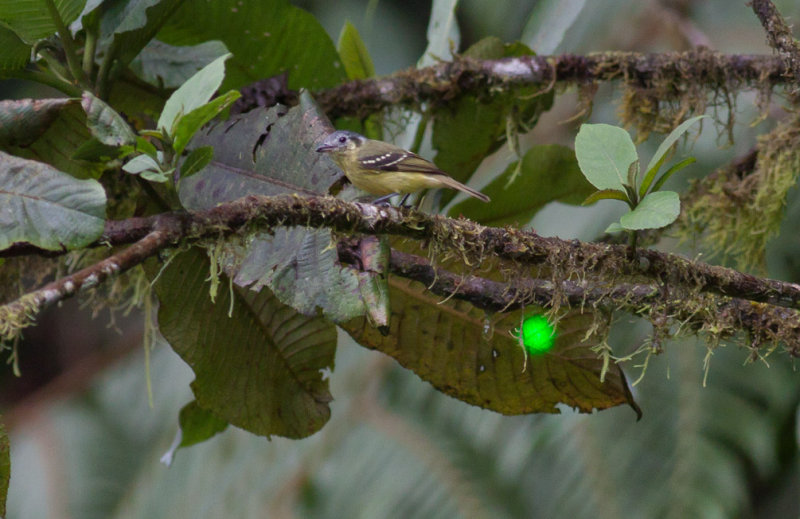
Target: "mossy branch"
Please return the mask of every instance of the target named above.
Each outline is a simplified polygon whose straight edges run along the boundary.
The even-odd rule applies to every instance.
[[[332,118],[348,115],[362,117],[397,105],[418,106],[423,102],[442,103],[464,94],[484,94],[524,86],[540,86],[544,91],[555,85],[587,85],[598,82],[621,81],[638,90],[657,88],[668,83],[676,101],[687,91],[702,88],[712,91],[754,88],[763,92],[787,81],[785,65],[778,57],[758,55],[724,55],[702,47],[691,51],[657,54],[644,54],[629,52],[605,52],[586,55],[527,56],[484,61],[462,58],[419,69],[411,68],[380,78],[353,81],[316,93],[316,98],[325,112]]]
[[[161,249],[173,243],[213,239],[243,232],[266,231],[278,226],[306,226],[332,229],[347,234],[393,235],[434,242],[438,248],[458,255],[471,263],[493,257],[536,266],[567,266],[575,273],[603,277],[609,281],[618,280],[623,276],[682,288],[700,293],[710,293],[800,310],[800,285],[754,276],[727,268],[689,260],[679,256],[641,248],[633,253],[626,246],[569,241],[517,229],[486,227],[469,220],[427,214],[408,209],[347,202],[331,197],[303,197],[296,195],[265,196],[251,195],[204,211],[166,213],[151,217],[108,222],[105,233],[95,245],[119,245],[137,242],[155,231],[169,229],[169,235],[159,242]],[[36,253],[36,248],[20,246],[0,252],[0,257]]]
[[[771,0],[752,0],[751,6],[766,31],[769,45],[776,50],[793,76],[794,82],[800,82],[800,45],[796,42],[788,25]]]

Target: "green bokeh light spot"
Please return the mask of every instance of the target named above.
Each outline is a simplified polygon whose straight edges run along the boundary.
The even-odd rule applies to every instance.
[[[551,349],[555,342],[556,336],[555,329],[545,317],[540,315],[526,317],[522,325],[522,334],[523,344],[527,351],[532,354],[544,353]]]

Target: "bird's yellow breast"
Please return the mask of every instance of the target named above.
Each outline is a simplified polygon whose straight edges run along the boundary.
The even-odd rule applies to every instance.
[[[377,195],[386,195],[392,193],[412,193],[427,188],[439,187],[439,183],[437,179],[428,174],[404,172],[378,172],[359,170],[354,172],[348,172],[347,175],[351,182],[357,187],[369,193]]]

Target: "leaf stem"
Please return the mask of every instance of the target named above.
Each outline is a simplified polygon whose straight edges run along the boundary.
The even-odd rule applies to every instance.
[[[637,245],[638,237],[638,231],[635,231],[635,230],[630,232],[629,237],[629,245],[631,249],[631,254],[635,253]]]
[[[113,40],[106,50],[106,53],[99,69],[96,84],[96,92],[99,98],[103,100],[107,100],[110,88],[109,77],[112,64],[114,63],[118,45],[117,40]]]
[[[71,74],[49,50],[43,48],[37,50],[36,53],[46,62],[47,66],[50,70],[50,73],[58,79],[66,83],[72,84],[69,78]]]
[[[82,59],[83,70],[90,82],[91,80],[94,63],[94,58],[97,42],[97,28],[95,23],[91,28],[86,28],[85,44]]]
[[[87,78],[79,64],[75,43],[56,6],[54,0],[45,0],[45,4],[54,23],[64,48],[69,69],[74,79],[84,88],[88,88]]]

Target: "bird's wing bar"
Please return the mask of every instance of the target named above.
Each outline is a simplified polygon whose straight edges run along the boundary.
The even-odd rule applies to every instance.
[[[404,151],[390,151],[382,154],[364,157],[360,159],[361,164],[366,168],[382,171],[411,172],[417,172],[437,175],[438,174],[446,175],[444,172],[435,167],[432,163],[413,153]]]

